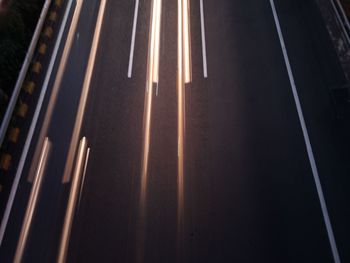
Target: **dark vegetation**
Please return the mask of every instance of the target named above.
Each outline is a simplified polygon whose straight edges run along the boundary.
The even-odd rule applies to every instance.
[[[0,10],[0,118],[1,120],[9,99],[11,95],[28,48],[39,17],[44,0],[11,0],[5,7]]]
[[[348,16],[349,19],[350,17],[350,0],[341,0],[341,2],[343,6],[347,16]]]

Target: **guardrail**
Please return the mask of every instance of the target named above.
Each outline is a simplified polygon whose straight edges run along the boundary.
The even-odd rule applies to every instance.
[[[43,86],[46,80],[47,73],[53,65],[56,59],[58,50],[60,46],[66,23],[69,18],[69,16],[73,0],[50,0],[51,4],[47,2],[50,7],[46,15],[44,25],[40,32],[36,47],[30,63],[28,60],[29,67],[21,88],[17,97],[17,101],[8,125],[8,129],[5,133],[0,150],[0,219],[2,215],[0,230],[0,246],[1,246],[18,186],[21,178],[21,172],[25,162],[25,158],[22,152],[28,152],[30,143],[34,130],[33,122],[38,118],[41,106],[37,106],[44,98],[46,90]],[[61,14],[63,16],[61,21]]]
[[[9,103],[1,125],[0,130],[0,148],[2,145],[8,129],[11,118],[15,109],[16,104],[24,81],[27,74],[28,69],[31,63],[36,47],[41,34],[42,30],[49,8],[52,0],[46,0],[39,18],[34,34],[29,47],[24,61],[16,83],[15,87],[12,93],[11,98]]]
[[[349,47],[350,47],[350,26],[349,21],[347,17],[343,7],[339,0],[330,0],[331,3],[336,15],[337,20],[342,31],[344,37]]]

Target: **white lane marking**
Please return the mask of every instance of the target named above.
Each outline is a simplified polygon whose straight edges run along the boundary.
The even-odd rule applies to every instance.
[[[204,7],[203,0],[200,0],[200,9],[201,23],[201,27],[202,45],[203,65],[203,72],[204,78],[207,78],[208,76],[207,63],[207,57],[206,44],[205,27],[204,11]]]
[[[137,23],[139,6],[139,0],[136,0],[135,6],[133,23],[132,34],[131,44],[129,60],[128,74],[128,78],[131,78],[132,76],[133,61],[134,55],[135,44],[136,32]]]
[[[191,38],[190,17],[190,7],[189,0],[183,0],[182,5],[182,36],[183,44],[182,48],[183,52],[183,74],[185,83],[189,83],[192,82],[192,71],[191,50]]]
[[[18,187],[19,182],[23,171],[24,166],[30,146],[35,129],[43,103],[44,98],[48,87],[48,84],[52,74],[53,68],[55,64],[58,52],[64,31],[67,23],[73,0],[70,0],[67,6],[62,23],[54,49],[50,62],[43,86],[34,115],[28,134],[17,170],[8,201],[7,203],[5,212],[1,223],[0,232],[0,247],[2,244],[7,225],[14,200]]]
[[[90,152],[91,148],[88,148],[87,151],[85,161],[83,173],[82,180],[80,187],[78,202],[78,207],[80,207],[80,205],[83,189],[85,182],[85,180],[87,169],[90,156]]]
[[[292,70],[289,59],[288,54],[282,32],[278,16],[274,2],[274,0],[270,0],[271,5],[276,26],[285,62],[287,69],[290,82],[296,106],[302,130],[309,160],[312,170],[313,175],[317,190],[318,195],[325,224],[333,256],[334,262],[339,263],[341,262],[340,259],[335,239],[326,204],[320,180],[314,156],[308,133],[301,105],[296,87],[294,76]]]

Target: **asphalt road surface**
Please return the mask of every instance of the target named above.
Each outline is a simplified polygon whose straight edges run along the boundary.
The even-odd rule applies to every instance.
[[[0,262],[12,262],[16,254],[32,185],[27,179],[35,170],[46,136],[51,144],[38,200],[33,203],[35,207],[24,249],[22,262],[311,262],[350,262],[350,217],[349,198],[350,174],[348,126],[336,119],[328,91],[331,86],[341,85],[345,81],[314,1],[290,0],[178,0],[106,1],[74,1],[53,70],[50,74],[49,91],[44,100],[43,107],[26,160],[0,249]],[[74,203],[64,260],[60,261],[62,234],[70,200]],[[76,199],[69,199],[79,161],[83,171],[79,173]],[[78,143],[84,136],[89,150],[79,152]],[[84,159],[73,158],[81,152]],[[76,28],[71,28],[76,18]],[[69,46],[70,33],[73,37]]]

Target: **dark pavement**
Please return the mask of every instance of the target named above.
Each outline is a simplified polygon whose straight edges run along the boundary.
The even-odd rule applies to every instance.
[[[135,2],[124,1],[107,1],[102,30],[81,135],[86,137],[91,150],[84,182],[75,215],[68,253],[68,262],[333,262],[333,257],[284,59],[269,0],[204,0],[208,72],[208,79],[203,77],[201,28],[199,0],[190,1],[192,68],[192,82],[185,86],[184,201],[182,225],[178,225],[178,193],[177,74],[177,1],[163,1],[161,22],[159,92],[153,95],[148,176],[144,211],[140,200],[146,83],[152,1],[140,1],[133,72],[130,80],[127,75]],[[275,0],[276,6],[302,106],[340,256],[342,262],[350,262],[350,209],[347,204],[350,197],[348,190],[350,169],[349,154],[349,126],[343,121],[337,120],[329,96],[329,87],[343,84],[344,80],[317,8],[312,0]],[[70,184],[62,184],[62,177],[98,13],[98,1],[84,1],[82,14],[78,25],[79,37],[74,41],[47,136],[52,140],[53,147],[25,255],[24,262],[55,262],[57,253]],[[0,249],[0,262],[12,262],[30,187],[26,180],[33,157],[29,157],[17,195],[4,242]],[[35,149],[40,126],[38,125],[36,138],[32,143],[31,156]]]

